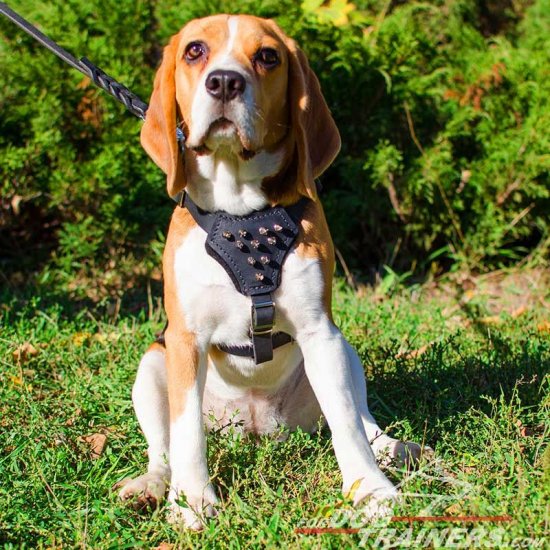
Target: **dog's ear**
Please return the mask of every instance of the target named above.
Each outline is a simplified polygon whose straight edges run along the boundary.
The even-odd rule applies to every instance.
[[[295,133],[296,149],[298,157],[298,189],[301,194],[315,200],[317,195],[314,179],[323,173],[333,161],[340,149],[341,142],[339,133],[322,93],[318,79],[310,67],[306,56],[293,40],[283,35],[289,52],[289,68],[288,89],[291,123]]]
[[[179,35],[175,35],[164,50],[163,59],[155,77],[154,86],[146,116],[141,132],[141,144],[152,159],[163,171],[167,178],[167,190],[170,197],[175,197],[186,186],[185,172],[183,158],[176,137],[176,94],[175,71],[176,57],[179,41]]]

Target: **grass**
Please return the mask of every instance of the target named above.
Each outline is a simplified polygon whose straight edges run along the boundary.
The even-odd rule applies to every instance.
[[[111,487],[122,478],[142,472],[146,464],[145,445],[131,407],[130,391],[139,357],[162,324],[158,306],[132,314],[111,312],[108,307],[82,308],[47,297],[26,299],[4,292],[0,314],[0,543],[6,548],[156,548],[210,547],[215,548],[281,547],[334,548],[360,546],[379,547],[380,524],[356,534],[301,535],[294,532],[297,526],[358,526],[338,490],[341,482],[327,430],[315,436],[295,432],[286,443],[210,435],[208,452],[210,469],[223,498],[219,516],[201,533],[178,532],[164,521],[164,509],[143,516],[119,503]],[[396,511],[400,515],[511,515],[512,521],[502,524],[488,523],[480,527],[502,546],[541,547],[548,532],[548,487],[550,483],[549,418],[550,325],[548,317],[548,279],[540,271],[475,279],[463,278],[444,284],[393,290],[382,284],[385,293],[362,289],[357,293],[336,284],[335,320],[362,356],[368,377],[371,409],[380,423],[401,438],[426,442],[434,448],[437,460],[424,464],[418,475],[396,470],[389,473],[407,495]],[[410,540],[433,526],[437,536],[454,527],[472,530],[473,525],[431,524],[394,524],[394,547],[419,547]],[[89,438],[93,434],[105,434],[107,443],[99,456],[95,456]]]

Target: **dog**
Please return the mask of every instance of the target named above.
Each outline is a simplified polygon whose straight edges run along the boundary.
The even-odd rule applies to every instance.
[[[202,529],[206,518],[216,515],[217,496],[207,467],[205,428],[232,425],[245,433],[281,435],[283,429],[315,431],[324,417],[330,428],[334,450],[343,478],[343,491],[370,516],[389,510],[398,492],[379,468],[376,457],[387,456],[402,460],[420,457],[420,445],[398,441],[383,433],[368,410],[364,370],[357,354],[332,321],[331,288],[334,265],[334,249],[314,180],[332,163],[340,148],[339,132],[304,53],[273,21],[246,15],[219,15],[191,21],[170,40],[157,73],[140,141],[145,150],[166,175],[168,195],[177,198],[184,194],[199,213],[220,213],[240,219],[273,207],[290,209],[301,203],[295,241],[289,246],[280,271],[280,282],[267,306],[240,292],[225,268],[205,247],[207,234],[185,206],[176,207],[171,220],[163,258],[164,302],[168,323],[162,341],[153,343],[141,359],[132,393],[135,412],[148,444],[148,471],[145,475],[123,481],[119,496],[139,506],[156,505],[168,493],[169,520],[190,529]],[[256,314],[277,310],[267,331],[268,361],[231,352],[251,347],[251,305]],[[186,138],[183,151],[175,135],[178,127]],[[275,347],[275,334],[289,335],[286,342]],[[232,233],[224,231],[225,238],[240,246]],[[260,234],[272,233],[274,228],[260,228]],[[252,331],[258,342],[265,333]]]

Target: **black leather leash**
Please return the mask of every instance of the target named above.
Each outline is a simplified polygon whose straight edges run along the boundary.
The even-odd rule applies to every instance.
[[[92,63],[86,56],[78,60],[17,13],[8,7],[6,3],[0,2],[0,13],[6,17],[17,25],[28,34],[53,53],[72,67],[88,77],[98,86],[120,102],[134,115],[144,120],[149,106],[124,86]]]

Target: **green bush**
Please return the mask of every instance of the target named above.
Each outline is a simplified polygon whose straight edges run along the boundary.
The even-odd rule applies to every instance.
[[[302,45],[318,75],[342,134],[344,149],[324,178],[324,201],[336,244],[355,269],[378,271],[386,264],[400,271],[426,272],[460,264],[479,271],[515,261],[548,244],[550,118],[548,69],[550,58],[549,0],[524,4],[507,0],[460,0],[409,2],[322,0],[245,0],[237,5],[226,0],[175,3],[164,0],[18,1],[9,4],[70,51],[87,57],[145,99],[150,93],[154,71],[166,39],[191,18],[217,12],[245,12],[273,18]],[[8,22],[1,20],[0,163],[0,270],[39,271],[41,280],[77,294],[90,294],[89,281],[110,274],[104,290],[118,292],[137,272],[149,274],[159,260],[159,231],[165,228],[172,205],[165,195],[162,175],[142,152],[138,140],[140,123],[121,106]]]

